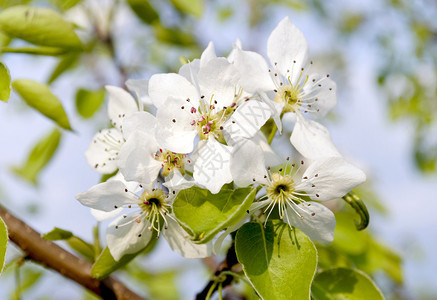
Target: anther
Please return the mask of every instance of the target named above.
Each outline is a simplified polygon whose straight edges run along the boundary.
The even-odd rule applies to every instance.
[[[176,119],[172,119],[172,122],[175,123],[176,121]]]
[[[314,178],[315,177],[318,177],[319,175],[320,174],[315,174]]]
[[[315,215],[314,211],[311,215],[311,216],[315,216]]]
[[[320,197],[320,195],[318,194],[316,194],[316,197]]]
[[[308,179],[308,177],[306,176],[304,177],[302,178],[304,179]]]
[[[126,187],[124,191],[127,192],[128,192],[128,189]]]
[[[114,205],[114,208],[117,209],[119,207],[116,205]]]
[[[181,106],[181,109],[184,109],[184,106]]]

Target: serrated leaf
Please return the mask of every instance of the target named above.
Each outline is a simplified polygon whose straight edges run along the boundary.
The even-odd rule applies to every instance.
[[[66,71],[74,67],[79,57],[79,55],[75,54],[69,54],[60,58],[59,62],[58,63],[49,78],[47,82],[49,85],[53,82]]]
[[[201,17],[203,12],[204,6],[203,0],[171,0],[172,4],[174,5],[176,9],[183,13],[190,14],[191,14],[197,17]]]
[[[51,160],[57,149],[61,139],[61,133],[58,129],[54,129],[51,133],[46,136],[35,145],[31,151],[26,162],[22,166],[18,167],[13,167],[13,171],[24,179],[36,185],[38,176],[41,171],[48,163]]]
[[[384,298],[380,290],[376,286],[374,282],[365,274],[358,270],[343,268],[336,268],[319,273],[315,278],[311,288],[313,299],[320,300],[332,300],[337,299],[360,300],[366,300],[370,299],[375,300],[383,300]]]
[[[128,3],[134,13],[145,23],[150,25],[158,21],[159,21],[159,15],[155,9],[151,6],[148,0],[127,0]]]
[[[316,270],[317,264],[317,252],[315,246],[307,236],[297,229],[291,231],[289,226],[280,220],[275,220],[267,222],[265,229],[261,223],[247,223],[237,231],[235,242],[235,247],[238,260],[243,266],[244,273],[258,294],[263,299],[310,299],[310,286]]]
[[[39,7],[34,7],[22,5],[8,8],[0,13],[0,29],[13,37],[19,38],[37,45],[63,48],[73,50],[83,50],[83,44],[75,33],[73,25],[63,19],[62,15],[51,9]]]
[[[124,255],[119,261],[115,261],[110,252],[108,247],[105,248],[100,255],[96,260],[92,267],[91,274],[94,278],[101,280],[108,276],[113,272],[118,269],[124,266],[140,254],[144,254],[148,253],[153,250],[157,242],[156,235],[154,235],[149,242],[146,247],[136,253]]]
[[[6,253],[8,238],[8,233],[6,225],[2,219],[1,217],[0,220],[0,274],[2,273],[5,261],[5,257]]]
[[[28,105],[34,108],[47,117],[51,119],[56,122],[59,126],[65,129],[72,130],[67,116],[63,107],[61,103],[57,97],[52,93],[47,85],[36,82],[36,81],[24,79],[16,80],[12,83],[12,86],[17,93],[23,98]]]
[[[198,243],[205,243],[209,241],[220,231],[235,224],[240,221],[254,200],[256,193],[256,189],[250,188],[243,188],[235,190],[224,188],[217,194],[213,194],[207,190],[195,186],[181,191],[180,191],[174,201],[173,206],[173,210],[176,217],[184,229],[191,235],[192,239]]]
[[[104,101],[105,97],[105,89],[99,89],[94,91],[90,90],[83,89],[79,89],[76,94],[76,107],[79,114],[84,118],[88,118],[93,117],[94,113],[98,111]]]
[[[10,96],[11,86],[11,79],[9,71],[5,65],[1,62],[0,63],[0,100],[6,102],[8,102]]]
[[[69,246],[75,251],[89,260],[93,262],[95,253],[94,246],[86,242],[80,238],[75,236],[72,232],[55,227],[52,231],[49,232],[42,235],[42,238],[53,241],[63,240],[66,241]]]

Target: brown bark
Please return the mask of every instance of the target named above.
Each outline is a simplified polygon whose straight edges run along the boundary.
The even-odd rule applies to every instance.
[[[0,216],[6,224],[8,229],[9,239],[22,249],[25,254],[27,259],[29,259],[55,271],[79,284],[105,299],[124,299],[135,300],[144,299],[129,289],[121,282],[110,276],[103,280],[97,280],[91,276],[91,269],[93,264],[72,254],[51,241],[41,238],[41,235],[25,223],[10,213],[0,205]]]

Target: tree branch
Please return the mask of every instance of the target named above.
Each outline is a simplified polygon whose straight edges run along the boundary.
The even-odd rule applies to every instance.
[[[26,258],[30,259],[47,267],[74,281],[105,299],[115,299],[138,300],[143,299],[125,286],[124,284],[111,276],[101,281],[96,279],[91,276],[91,272],[92,264],[74,255],[52,242],[41,238],[40,234],[25,223],[7,211],[4,207],[0,205],[0,216],[6,224],[8,229],[9,239],[22,249],[26,253]]]

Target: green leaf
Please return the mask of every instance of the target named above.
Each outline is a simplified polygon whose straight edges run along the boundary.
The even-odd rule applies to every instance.
[[[197,43],[195,37],[191,34],[183,31],[177,28],[171,28],[165,27],[159,23],[154,23],[155,34],[156,38],[160,41],[164,43],[185,47],[195,46]]]
[[[1,101],[8,102],[10,96],[11,88],[11,79],[9,71],[5,65],[1,62],[0,63],[0,99]]]
[[[35,265],[27,265],[20,267],[21,274],[20,275],[20,279],[18,283],[17,281],[18,287],[17,287],[14,295],[19,296],[30,289],[35,286],[35,285],[43,275],[43,272],[42,267],[38,267]],[[22,297],[16,297],[19,299]]]
[[[50,76],[47,82],[49,85],[53,82],[61,75],[66,71],[74,67],[76,62],[78,61],[79,55],[75,54],[69,54],[62,57],[61,58]]]
[[[370,299],[375,300],[382,300],[384,298],[381,292],[376,286],[374,282],[365,274],[358,270],[343,268],[337,268],[322,272],[316,276],[311,289],[312,295],[316,300],[333,300],[337,299],[358,300],[366,300]]]
[[[144,254],[148,253],[153,250],[157,242],[156,234],[154,235],[146,246],[146,247],[136,253],[124,255],[119,261],[115,261],[109,251],[108,247],[105,248],[95,262],[92,268],[91,273],[92,276],[97,279],[102,280],[116,270],[124,266],[140,254]]]
[[[60,240],[65,240],[71,238],[73,235],[73,233],[69,231],[67,231],[56,227],[51,231],[42,235],[42,238],[53,241]]]
[[[235,242],[235,247],[238,260],[242,265],[245,274],[258,294],[264,299],[310,299],[310,286],[316,270],[317,264],[317,251],[314,245],[308,237],[298,229],[290,230],[290,227],[281,220],[268,221],[265,229],[262,224],[253,222],[247,223],[237,231]]]
[[[5,47],[1,48],[1,52],[4,53],[15,53],[28,54],[35,55],[54,56],[61,55],[66,53],[67,52],[65,49],[59,48],[50,47],[46,47],[42,46],[44,47],[23,47],[19,48],[9,47]]]
[[[31,151],[26,162],[22,166],[18,167],[13,167],[13,171],[24,179],[36,185],[38,176],[41,171],[48,163],[51,160],[57,149],[61,139],[61,133],[58,129],[54,129],[51,133],[46,136],[35,145]]]
[[[51,2],[62,11],[65,11],[70,9],[77,5],[78,3],[82,1],[83,0],[52,0],[49,2]]]
[[[183,13],[190,14],[191,14],[197,17],[201,17],[203,12],[203,7],[204,5],[203,0],[171,0],[172,3],[177,10]]]
[[[21,80],[16,80],[11,84],[15,90],[25,101],[28,105],[34,108],[47,117],[51,119],[56,122],[59,126],[65,129],[72,130],[67,116],[63,107],[61,103],[57,97],[51,92],[48,86],[37,82],[32,80],[20,79]]]
[[[101,177],[99,182],[101,182],[99,183],[105,182],[109,179],[113,177],[117,174],[119,170],[118,169],[116,170],[112,173],[108,174],[103,174]]]
[[[157,20],[159,23],[159,15],[155,9],[151,6],[148,0],[127,0],[128,3],[132,10],[137,16],[139,18],[145,23],[150,25],[151,24],[155,23]]]
[[[8,238],[8,234],[6,225],[2,219],[1,217],[0,220],[0,274],[2,273],[5,261],[5,257],[6,253]]]
[[[83,44],[75,33],[73,25],[63,19],[62,15],[51,9],[39,7],[33,7],[24,5],[11,7],[6,9],[0,13],[0,29],[13,37],[19,38],[34,44],[45,46],[56,47],[74,50],[83,50]]]
[[[62,240],[66,241],[69,246],[75,251],[87,259],[93,262],[95,253],[94,246],[86,242],[80,238],[75,236],[72,232],[68,231],[56,227],[51,231],[42,235],[42,238],[53,241]]]
[[[193,240],[199,243],[205,243],[209,241],[220,231],[235,224],[242,219],[244,215],[254,200],[256,193],[256,189],[250,188],[243,188],[235,190],[224,188],[217,194],[213,194],[207,190],[196,187],[191,188],[180,191],[174,201],[173,206],[173,210],[176,217],[180,222],[181,226],[190,234]]]
[[[79,114],[84,118],[91,118],[97,110],[98,111],[104,101],[105,97],[105,89],[99,89],[94,91],[83,89],[79,89],[76,94],[76,107]]]

